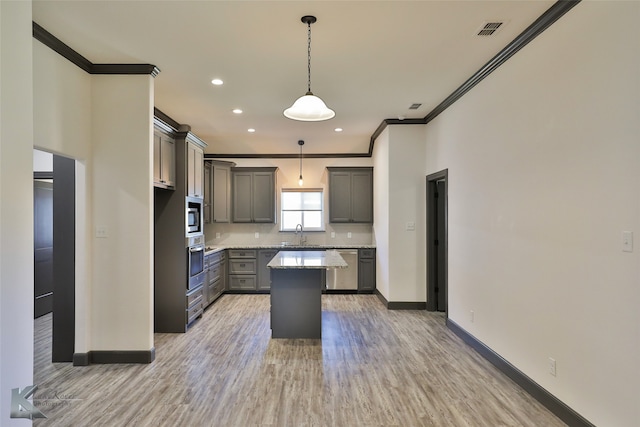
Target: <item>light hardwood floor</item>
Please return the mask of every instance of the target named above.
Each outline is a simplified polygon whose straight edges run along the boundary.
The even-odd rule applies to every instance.
[[[420,311],[390,311],[373,295],[323,295],[323,340],[272,340],[269,334],[269,295],[225,295],[206,311],[203,317],[185,334],[155,334],[156,361],[147,365],[96,365],[80,367],[50,362],[51,315],[35,320],[34,382],[39,386],[34,402],[49,418],[33,422],[35,426],[245,426],[262,425],[285,426],[536,426],[561,426],[565,425],[445,327],[443,314]]]

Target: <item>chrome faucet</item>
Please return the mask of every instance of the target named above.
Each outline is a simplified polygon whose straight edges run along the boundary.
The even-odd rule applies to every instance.
[[[304,237],[302,224],[297,224],[296,227],[295,233],[297,236],[298,232],[298,227],[300,230],[300,235],[298,241],[298,245],[300,246],[304,245],[305,241],[306,241]]]

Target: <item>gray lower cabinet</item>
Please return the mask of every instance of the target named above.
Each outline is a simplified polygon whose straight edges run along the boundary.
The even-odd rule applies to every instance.
[[[233,222],[238,223],[276,223],[276,218],[275,206],[276,200],[276,176],[277,168],[231,168],[232,184],[232,214]]]
[[[204,302],[203,286],[198,287],[198,288],[186,293],[187,304],[186,315],[186,324],[189,325],[199,317],[203,314]]]
[[[207,255],[205,260],[206,276],[206,282],[204,287],[205,307],[214,302],[224,292],[226,279],[225,277],[226,265],[226,257],[223,251]]]
[[[376,249],[358,249],[358,292],[373,292],[376,288],[376,266],[375,257]]]
[[[257,250],[228,250],[228,260],[227,264],[228,270],[228,287],[229,291],[255,291],[257,288],[257,265],[256,260],[257,254]]]
[[[329,178],[329,217],[331,223],[373,223],[373,168],[369,167],[356,167],[352,168],[338,167],[327,167]]]
[[[257,286],[257,290],[270,290],[271,280],[270,273],[271,275],[270,269],[266,266],[278,252],[277,250],[268,250],[264,249],[258,251],[258,270],[257,277],[258,281]]]

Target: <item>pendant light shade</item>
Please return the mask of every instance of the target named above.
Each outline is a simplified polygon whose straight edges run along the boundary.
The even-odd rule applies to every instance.
[[[284,111],[284,116],[292,120],[305,121],[321,121],[330,119],[335,116],[335,112],[326,106],[322,100],[311,92],[311,24],[316,22],[317,19],[313,16],[303,16],[300,20],[308,26],[308,88],[307,93],[296,100],[292,106]]]
[[[309,92],[296,100],[292,106],[284,111],[284,114],[287,118],[300,121],[321,121],[330,119],[335,116],[335,112],[327,107],[325,103],[318,97]]]

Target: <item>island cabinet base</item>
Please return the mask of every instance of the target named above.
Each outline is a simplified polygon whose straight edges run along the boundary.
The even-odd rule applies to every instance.
[[[321,339],[321,302],[322,290],[325,278],[325,271],[321,269],[271,269],[271,320],[272,338],[296,338]]]

